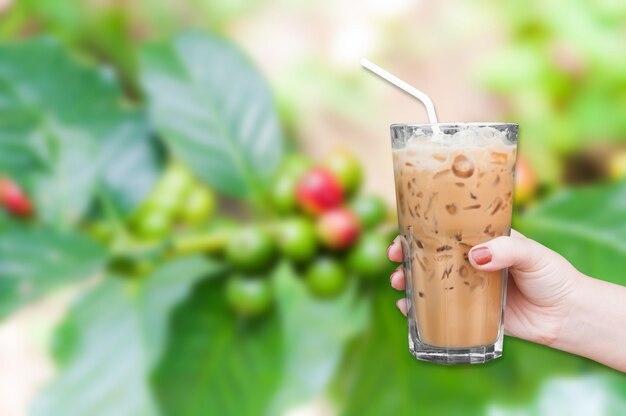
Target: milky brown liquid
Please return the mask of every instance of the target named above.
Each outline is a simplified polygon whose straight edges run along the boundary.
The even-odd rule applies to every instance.
[[[504,279],[502,272],[484,272],[475,270],[467,259],[468,251],[472,246],[510,232],[515,146],[505,144],[498,138],[497,143],[481,146],[448,147],[430,144],[420,144],[394,150],[394,165],[400,230],[409,245],[410,269],[405,271],[412,287],[412,304],[420,340],[429,345],[457,348],[494,344],[498,336],[500,326]]]

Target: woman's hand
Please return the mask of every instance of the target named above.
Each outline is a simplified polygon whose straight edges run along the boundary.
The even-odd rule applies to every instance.
[[[493,271],[509,268],[509,277],[504,324],[505,334],[543,344],[592,359],[626,373],[626,287],[591,278],[580,273],[562,256],[513,230],[511,237],[499,237],[470,249],[468,258],[472,266],[478,270]],[[398,290],[405,290],[405,275],[401,265],[390,277],[392,287]],[[402,247],[397,237],[388,249],[388,257],[393,261],[402,262]],[[397,302],[398,308],[406,315],[406,298]]]
[[[504,326],[506,334],[548,345],[553,344],[571,311],[571,295],[583,277],[573,266],[557,253],[513,230],[511,237],[499,237],[471,249],[468,257],[472,266],[478,270],[495,271],[509,267],[510,278],[508,285]],[[390,278],[392,287],[398,290],[405,290],[405,279],[403,267],[399,266]],[[402,261],[402,247],[397,237],[387,250],[390,260],[398,262]],[[402,313],[406,315],[406,299],[400,299],[397,304]]]

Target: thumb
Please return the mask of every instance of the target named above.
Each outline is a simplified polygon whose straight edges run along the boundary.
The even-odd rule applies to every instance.
[[[468,257],[472,266],[478,270],[491,271],[501,270],[508,267],[515,271],[526,274],[544,274],[567,262],[559,255],[551,250],[534,241],[524,237],[520,233],[516,233],[511,237],[498,237],[485,243],[474,246],[470,251]]]

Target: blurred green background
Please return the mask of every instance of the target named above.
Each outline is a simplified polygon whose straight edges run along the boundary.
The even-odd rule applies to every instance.
[[[393,304],[399,296],[388,285],[389,264],[383,253],[397,229],[388,124],[425,121],[425,111],[410,98],[360,70],[359,61],[365,56],[427,92],[435,101],[440,121],[515,121],[521,126],[514,224],[521,231],[561,253],[588,275],[626,285],[626,30],[625,1],[412,1],[190,0],[0,0],[0,188],[4,206],[0,218],[0,415],[314,415],[355,414],[626,415],[626,378],[591,361],[507,337],[504,358],[482,366],[441,367],[415,361],[407,351],[406,322]],[[319,187],[342,207],[331,217],[317,217]]]

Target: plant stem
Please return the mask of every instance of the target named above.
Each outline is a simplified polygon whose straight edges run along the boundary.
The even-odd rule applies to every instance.
[[[249,200],[250,206],[251,204],[253,210],[263,218],[272,217],[273,211],[272,207],[268,194],[261,189],[257,184],[252,188],[253,192]]]
[[[212,234],[192,235],[180,236],[172,240],[168,251],[168,255],[173,256],[177,256],[198,253],[202,253],[213,254],[221,252],[224,248],[228,240],[228,231],[220,231]]]

